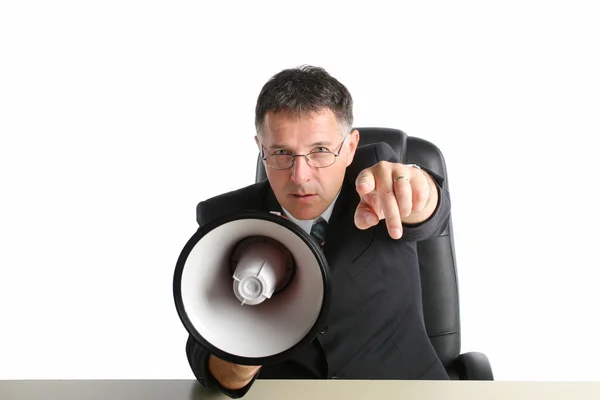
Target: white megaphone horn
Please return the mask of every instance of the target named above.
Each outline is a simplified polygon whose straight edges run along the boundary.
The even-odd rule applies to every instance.
[[[195,340],[219,358],[241,365],[262,365],[282,361],[313,340],[318,334],[329,309],[330,295],[330,272],[324,254],[316,242],[297,225],[283,217],[264,212],[249,211],[222,217],[200,228],[189,240],[180,254],[175,270],[173,287],[176,309],[185,328]]]

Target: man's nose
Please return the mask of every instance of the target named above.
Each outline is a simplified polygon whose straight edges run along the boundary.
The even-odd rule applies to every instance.
[[[301,156],[302,157],[296,157],[294,164],[292,168],[291,179],[296,183],[302,183],[307,181],[311,179],[312,173],[312,168],[307,162],[306,158]]]

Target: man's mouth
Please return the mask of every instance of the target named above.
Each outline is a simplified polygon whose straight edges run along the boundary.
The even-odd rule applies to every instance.
[[[314,196],[314,194],[306,194],[292,193],[292,196],[298,198],[304,198]]]

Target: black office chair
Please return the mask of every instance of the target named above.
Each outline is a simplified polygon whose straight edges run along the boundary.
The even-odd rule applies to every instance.
[[[447,229],[437,237],[417,243],[422,285],[423,306],[426,328],[431,341],[452,380],[494,380],[490,362],[485,354],[474,352],[461,354],[459,299],[457,272],[453,240],[452,221],[450,220]],[[407,164],[414,163],[422,166],[448,180],[444,157],[441,152],[434,144],[419,138],[409,136],[401,130],[385,128],[357,128],[360,133],[359,146],[373,143],[386,142],[395,150],[401,162]],[[260,154],[257,161],[256,182],[267,179]]]

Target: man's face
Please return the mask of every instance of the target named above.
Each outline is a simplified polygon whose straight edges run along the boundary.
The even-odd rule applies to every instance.
[[[265,165],[267,176],[278,202],[296,218],[301,220],[318,218],[333,201],[341,188],[347,166],[352,162],[359,139],[359,133],[355,130],[346,137],[344,145],[339,149],[346,132],[341,132],[335,116],[332,111],[327,109],[319,113],[306,114],[300,118],[281,113],[267,113],[261,138],[255,137],[256,143],[266,156],[273,154],[307,154],[311,152],[328,150],[336,154],[340,151],[339,156],[331,166],[323,168],[316,168],[309,165],[305,157],[296,157],[293,167],[285,170],[277,170]]]

